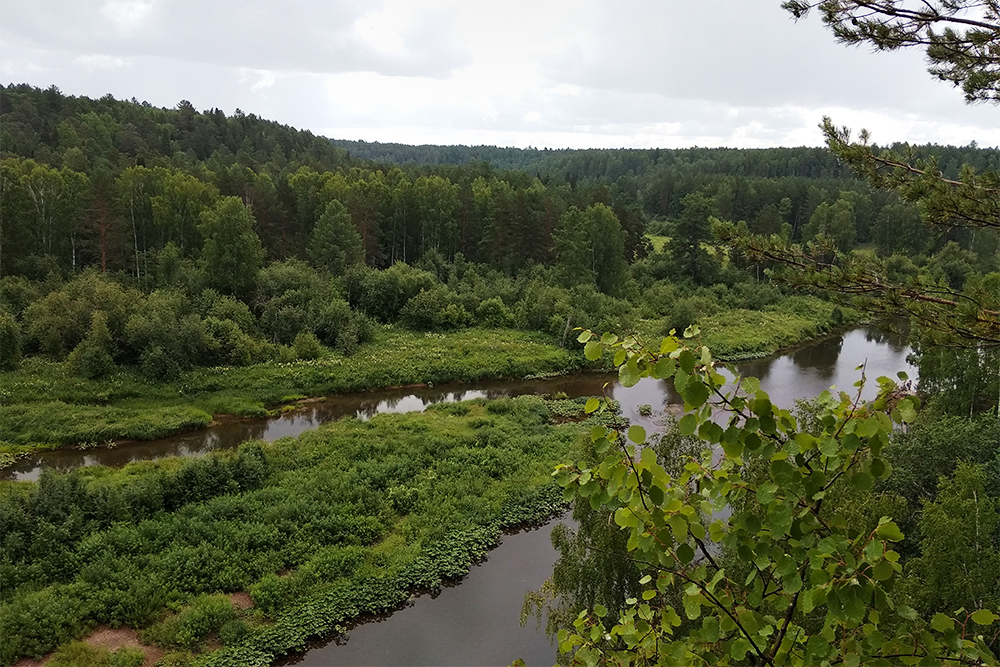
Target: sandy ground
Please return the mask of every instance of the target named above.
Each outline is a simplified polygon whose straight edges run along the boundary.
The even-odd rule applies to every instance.
[[[136,631],[125,628],[112,629],[106,626],[98,626],[84,641],[92,646],[105,648],[110,651],[114,651],[124,647],[130,647],[139,649],[145,654],[144,667],[152,667],[164,654],[164,650],[157,647],[144,645],[140,642]],[[25,659],[16,663],[14,667],[39,667],[47,663],[51,655],[38,659]]]

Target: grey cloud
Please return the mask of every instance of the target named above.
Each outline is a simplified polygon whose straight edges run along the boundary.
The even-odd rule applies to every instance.
[[[311,2],[307,0],[284,0],[280,4],[229,0],[198,1],[186,0],[150,0],[147,11],[108,11],[108,6],[126,7],[130,4],[86,2],[5,4],[0,39],[9,46],[60,52],[99,54],[124,58],[157,56],[204,64],[317,73],[372,71],[390,75],[422,75],[443,76],[464,62],[448,41],[424,39],[426,33],[447,25],[447,16],[433,10],[422,14],[403,34],[405,48],[402,53],[381,53],[352,32],[355,22],[377,6],[360,0],[333,2]]]
[[[815,19],[794,23],[776,2],[737,2],[730,0],[701,0],[695,3],[637,2],[598,5],[590,16],[593,34],[602,36],[548,67],[548,76],[599,89],[626,92],[654,92],[668,96],[761,106],[779,103],[794,103],[811,106],[844,103],[902,108],[919,102],[913,90],[923,90],[927,77],[920,55],[914,52],[872,55],[863,50],[840,45]],[[942,93],[955,94],[943,87]]]

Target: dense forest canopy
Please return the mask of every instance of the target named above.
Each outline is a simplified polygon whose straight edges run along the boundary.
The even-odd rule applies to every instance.
[[[829,151],[821,148],[543,151],[481,147],[422,147],[338,142],[346,151],[323,139],[239,111],[228,117],[218,108],[200,113],[184,100],[174,109],[156,109],[145,103],[64,96],[59,91],[12,84],[0,92],[3,226],[0,230],[0,275],[18,274],[42,278],[53,268],[69,273],[90,266],[127,271],[137,278],[150,274],[150,258],[172,242],[186,259],[199,255],[206,239],[197,217],[221,197],[238,196],[252,211],[254,228],[268,259],[309,258],[310,237],[328,202],[336,198],[346,209],[360,237],[365,264],[382,269],[397,261],[415,262],[431,250],[451,261],[459,251],[467,261],[487,263],[508,273],[555,260],[552,235],[568,208],[609,205],[625,233],[623,259],[628,263],[644,254],[643,236],[650,218],[680,218],[685,195],[701,191],[714,200],[714,213],[723,220],[746,220],[754,232],[779,233],[787,223],[791,240],[807,239],[830,226],[841,225],[842,249],[874,242],[883,253],[937,251],[952,239],[971,251],[975,241],[956,232],[941,240],[915,234],[915,210],[853,178]],[[1000,165],[1000,150],[969,148],[914,147],[939,153],[941,170],[948,175],[967,162],[983,170]]]

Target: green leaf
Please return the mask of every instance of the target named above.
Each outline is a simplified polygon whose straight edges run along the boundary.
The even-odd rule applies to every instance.
[[[873,575],[876,580],[883,581],[890,579],[894,573],[894,569],[890,561],[882,560],[875,564],[873,568]]]
[[[701,381],[694,381],[687,384],[683,397],[688,404],[696,408],[701,406],[708,400],[709,394],[709,389]]]
[[[935,614],[931,621],[931,627],[940,632],[945,632],[952,629],[954,626],[954,620],[944,614],[939,612]]]
[[[730,648],[730,656],[736,660],[741,661],[744,659],[747,653],[751,648],[749,641],[743,637],[738,637],[732,644]]]
[[[776,483],[769,482],[760,485],[757,490],[757,499],[762,505],[766,505],[772,502],[779,487]]]
[[[916,620],[919,616],[918,612],[914,609],[908,606],[904,605],[899,605],[897,608],[897,612],[899,616],[907,620]]]
[[[889,521],[878,526],[876,530],[876,537],[890,541],[901,541],[905,538],[903,534],[895,523],[891,521]]]
[[[865,472],[860,472],[851,477],[851,484],[857,489],[863,491],[867,491],[872,488],[873,480],[872,476]]]
[[[633,358],[619,368],[619,382],[625,387],[631,387],[638,383],[641,378],[641,374],[634,358]]]
[[[578,343],[587,343],[591,338],[593,334],[588,330],[583,330],[579,335],[577,339]]]
[[[636,425],[631,425],[627,431],[628,439],[637,444],[643,444],[646,440],[646,431],[642,426]]]
[[[907,397],[900,400],[897,406],[897,408],[900,414],[901,421],[908,423],[913,422],[916,417],[916,410],[913,403],[913,399]]]
[[[998,620],[999,616],[988,609],[981,609],[971,614],[971,619],[979,625],[986,626],[991,625]]]
[[[585,356],[589,361],[595,361],[601,358],[603,350],[599,341],[595,340],[591,340],[586,343],[584,350]]]
[[[695,367],[697,361],[695,355],[689,350],[685,349],[679,354],[678,361],[679,365],[682,371],[687,374],[691,374]]]
[[[591,398],[586,401],[585,407],[585,412],[589,414],[593,413],[599,409],[601,404],[600,400],[596,398]],[[601,436],[602,438],[604,434],[602,432]],[[603,431],[603,427],[601,430]]]
[[[697,419],[695,415],[691,413],[686,413],[681,419],[678,424],[678,427],[681,435],[690,436],[694,434],[697,426]]]

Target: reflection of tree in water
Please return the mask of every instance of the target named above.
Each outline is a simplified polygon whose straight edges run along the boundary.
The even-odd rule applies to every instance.
[[[833,378],[836,370],[836,365],[844,344],[844,336],[834,340],[828,340],[816,345],[809,345],[796,350],[790,355],[793,363],[796,367],[815,370],[819,377],[825,380]]]
[[[771,356],[759,359],[736,363],[727,363],[726,368],[736,377],[755,377],[763,382],[767,378],[771,371],[774,364],[778,357]]]
[[[612,511],[606,508],[595,510],[588,504],[577,502],[574,506],[572,516],[577,525],[575,529],[561,523],[552,530],[552,542],[560,555],[553,568],[553,574],[540,589],[526,594],[522,614],[522,625],[533,614],[540,625],[542,617],[546,617],[546,635],[555,636],[560,629],[571,629],[580,609],[590,609],[599,604],[605,606],[612,621],[620,614],[627,598],[639,596],[642,588],[638,582],[644,574],[640,564],[632,560],[626,547],[627,535],[614,521]],[[654,444],[660,462],[672,477],[678,476],[689,456],[697,456],[701,449],[701,443],[693,438],[681,436],[674,416],[668,414],[663,432]],[[596,454],[592,450],[586,455],[591,465],[597,462]],[[677,603],[679,608],[681,591],[677,589]]]
[[[887,322],[881,322],[876,326],[870,326],[865,329],[865,341],[873,343],[887,345],[895,352],[901,352],[907,347],[907,343],[909,332],[909,320],[894,319]]]

